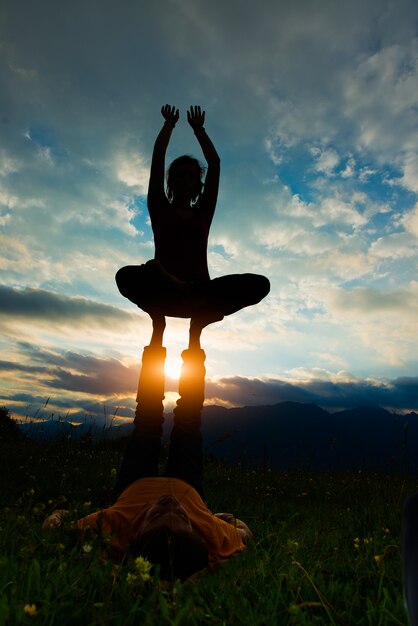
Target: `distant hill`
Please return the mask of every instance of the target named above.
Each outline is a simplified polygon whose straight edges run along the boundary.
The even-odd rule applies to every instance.
[[[284,469],[301,467],[317,470],[331,469],[335,471],[351,469],[360,469],[394,471],[416,470],[418,466],[418,414],[399,415],[378,407],[370,406],[330,413],[316,405],[291,402],[284,402],[277,405],[228,409],[220,407],[208,407],[204,408],[203,433],[206,449],[216,456],[235,462],[264,464]]]
[[[284,469],[298,468],[339,471],[362,469],[384,471],[416,471],[418,467],[418,414],[399,415],[378,407],[363,407],[331,413],[315,405],[292,402],[284,402],[268,406],[254,406],[228,409],[217,406],[206,406],[202,412],[202,431],[205,450],[217,457],[235,463],[239,462],[245,465],[258,464]],[[128,436],[132,430],[132,425],[114,426],[107,429],[85,425],[73,426],[63,421],[49,421],[41,424],[24,424],[20,426],[24,434],[39,441],[47,441],[59,437],[84,438],[98,440]],[[167,415],[164,431],[167,439],[172,421],[172,415]]]
[[[19,424],[20,429],[24,435],[37,442],[47,442],[60,439],[89,440],[99,441],[126,437],[133,431],[133,425],[130,424],[118,426],[114,426],[107,428],[89,423],[74,425],[64,420],[48,420],[43,422],[28,422]]]

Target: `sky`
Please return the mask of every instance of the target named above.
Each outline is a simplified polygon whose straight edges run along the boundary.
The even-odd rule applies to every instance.
[[[165,103],[179,107],[180,118],[169,145],[167,163],[184,152],[204,159],[186,119],[187,108],[198,103],[206,112],[205,127],[221,158],[220,194],[210,236],[208,257],[211,277],[244,272],[261,273],[271,280],[271,292],[265,300],[205,329],[201,340],[207,356],[206,403],[233,406],[271,404],[282,401],[314,402],[330,410],[374,403],[399,412],[418,411],[418,276],[418,7],[415,0],[262,0],[256,4],[233,0],[75,0],[71,2],[3,0],[0,10],[0,401],[17,417],[107,421],[115,424],[132,418],[142,350],[149,341],[152,327],[148,316],[119,294],[113,276],[121,266],[146,262],[154,253],[146,196],[152,147],[163,122],[160,110]],[[188,320],[167,318],[166,408],[176,401],[181,350],[187,347]]]

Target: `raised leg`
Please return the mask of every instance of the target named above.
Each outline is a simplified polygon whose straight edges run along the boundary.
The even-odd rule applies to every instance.
[[[270,283],[268,279],[261,275],[248,273],[244,274],[235,274],[223,276],[211,280],[207,287],[206,292],[207,301],[204,310],[207,315],[217,312],[222,313],[224,316],[232,314],[244,308],[258,303],[269,293],[270,287]]]
[[[138,384],[137,405],[134,422],[135,427],[127,445],[113,494],[116,499],[127,486],[139,478],[157,476],[163,423],[164,375],[164,366],[166,354],[166,349],[162,347],[155,347],[150,345],[143,350],[142,366]]]
[[[182,352],[183,363],[179,385],[180,398],[174,411],[174,422],[170,440],[170,449],[165,474],[171,477],[179,478],[189,483],[204,497],[203,486],[203,458],[201,428],[201,412],[204,400],[205,375],[206,371],[204,363],[206,357],[204,351],[200,349],[189,349]]]
[[[177,317],[190,317],[190,306],[188,301],[191,296],[192,290],[191,284],[178,278],[166,271],[159,262],[154,259],[142,265],[136,266],[125,266],[118,271],[115,277],[118,288],[121,294],[153,317],[165,315]]]
[[[200,336],[203,328],[214,322],[221,321],[225,316],[230,315],[244,308],[258,303],[267,295],[270,289],[270,283],[266,277],[254,274],[234,274],[220,277],[196,286],[190,301],[191,321],[189,335],[189,349],[200,349]]]

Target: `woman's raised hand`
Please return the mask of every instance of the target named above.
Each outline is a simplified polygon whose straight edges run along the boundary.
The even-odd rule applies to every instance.
[[[187,119],[189,123],[193,130],[203,127],[205,119],[205,111],[201,112],[201,106],[191,106],[189,111],[187,111]]]
[[[167,104],[162,107],[161,112],[165,120],[174,127],[176,124],[179,118],[179,110],[174,107]]]

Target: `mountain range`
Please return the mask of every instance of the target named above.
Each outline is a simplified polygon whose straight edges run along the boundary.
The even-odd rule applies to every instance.
[[[418,414],[414,412],[404,415],[393,413],[376,406],[361,407],[331,413],[314,404],[284,402],[273,405],[265,406],[251,406],[229,409],[218,406],[206,406],[202,412],[202,432],[205,452],[229,462],[288,469],[304,468],[315,471],[322,470],[340,471],[353,470],[369,470],[393,472],[414,471],[418,470]],[[114,439],[128,436],[132,430],[132,424],[120,425],[106,428],[87,424],[72,425],[65,421],[50,420],[45,422],[20,424],[20,428],[25,435],[38,441],[47,441],[61,437],[100,440]],[[168,441],[173,415],[167,414],[163,433]]]

